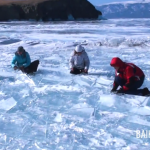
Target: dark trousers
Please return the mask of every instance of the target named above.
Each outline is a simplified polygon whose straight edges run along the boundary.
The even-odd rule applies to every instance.
[[[73,74],[79,74],[83,72],[84,70],[85,69],[81,69],[73,68],[73,72],[71,69],[70,73]]]
[[[129,89],[130,90],[124,91],[125,94],[142,95],[142,93],[143,89],[137,89],[141,87],[144,81],[145,77],[146,76],[142,76],[140,79],[140,80],[135,81],[131,86]],[[118,76],[115,76],[115,82],[122,87],[125,85],[126,81]]]
[[[24,68],[24,72],[28,74],[31,73],[36,72],[39,64],[39,60],[36,60],[32,62],[28,67]]]

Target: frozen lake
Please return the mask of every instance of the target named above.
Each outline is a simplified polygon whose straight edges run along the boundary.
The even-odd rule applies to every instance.
[[[0,114],[0,149],[3,150],[91,150],[150,150],[150,134],[145,138],[138,138],[137,131],[150,131],[150,98],[146,97],[126,95],[121,96],[112,94],[110,92],[113,83],[115,70],[110,65],[111,57],[119,57],[124,61],[135,63],[144,71],[146,78],[142,88],[146,87],[150,88],[150,19],[119,19],[113,20],[91,21],[49,22],[30,22],[24,21],[20,22],[16,21],[4,22],[0,22]],[[36,74],[27,76],[18,71],[14,71],[11,67],[11,61],[18,46],[22,45],[29,53],[32,60],[39,59],[40,63],[38,70]],[[71,75],[69,72],[69,59],[71,53],[77,44],[82,44],[88,54],[91,63],[88,75]]]

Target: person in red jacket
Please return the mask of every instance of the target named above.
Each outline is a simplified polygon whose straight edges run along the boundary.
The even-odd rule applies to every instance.
[[[113,57],[110,63],[110,65],[116,70],[115,74],[115,78],[111,92],[121,93],[130,94],[146,96],[146,95],[150,94],[150,92],[147,87],[143,89],[137,89],[141,87],[144,81],[145,77],[144,73],[143,72],[139,67],[132,63],[128,63],[124,62],[119,58],[117,57]],[[121,87],[118,91],[117,89],[120,85]]]

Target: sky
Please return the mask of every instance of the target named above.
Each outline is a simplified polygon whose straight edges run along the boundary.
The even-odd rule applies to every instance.
[[[136,1],[134,0],[87,0],[90,2],[94,5],[100,5],[108,3],[116,2],[120,2],[131,1]]]

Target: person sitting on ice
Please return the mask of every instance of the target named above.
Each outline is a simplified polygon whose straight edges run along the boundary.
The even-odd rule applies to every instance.
[[[15,55],[12,60],[11,65],[14,69],[14,70],[18,69],[25,73],[29,74],[30,73],[36,72],[39,64],[39,60],[36,60],[31,63],[31,61],[29,53],[25,51],[23,47],[21,46],[19,46],[17,52],[16,50]]]
[[[70,73],[73,74],[88,73],[89,65],[90,65],[90,61],[88,56],[84,48],[85,47],[80,46],[82,45],[77,45],[75,48],[74,52],[73,53],[70,58],[69,62],[70,70],[71,68]]]
[[[145,77],[144,73],[143,72],[139,67],[132,63],[128,63],[124,62],[119,58],[117,57],[113,57],[110,63],[110,65],[116,70],[114,84],[113,82],[113,87],[111,91],[111,92],[122,93],[128,94],[139,95],[145,96],[149,94],[150,94],[150,92],[147,87],[143,89],[137,89],[141,87],[144,81]],[[118,86],[120,86],[122,87],[118,90],[117,91]]]

